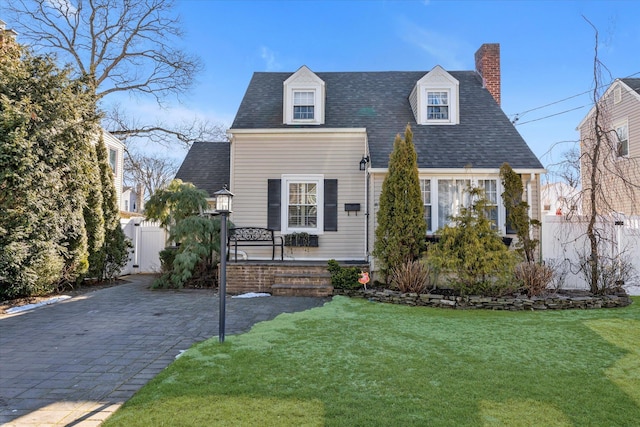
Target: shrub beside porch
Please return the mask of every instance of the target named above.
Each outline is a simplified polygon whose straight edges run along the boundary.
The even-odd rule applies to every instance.
[[[243,261],[239,262],[232,262],[227,264],[227,293],[234,295],[250,292],[268,292],[275,296],[304,296],[325,297],[333,295],[333,287],[331,283],[331,276],[328,271],[326,261]],[[350,266],[357,266],[368,270],[368,264],[355,264],[349,263]]]

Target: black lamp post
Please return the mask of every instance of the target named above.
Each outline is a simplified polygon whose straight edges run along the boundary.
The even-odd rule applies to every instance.
[[[222,216],[220,236],[220,275],[219,298],[219,342],[223,343],[225,338],[226,304],[226,264],[227,216],[231,211],[233,194],[229,192],[225,184],[223,189],[214,193],[216,200],[216,211]]]

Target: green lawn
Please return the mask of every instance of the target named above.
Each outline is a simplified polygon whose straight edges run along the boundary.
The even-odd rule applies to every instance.
[[[215,339],[196,345],[142,389],[106,422],[104,426],[326,426],[623,426],[640,425],[640,297],[628,308],[576,311],[514,312],[433,309],[372,303],[365,300],[337,297],[323,307],[295,314],[283,314],[271,321],[258,324],[249,333],[228,337],[223,346]]]

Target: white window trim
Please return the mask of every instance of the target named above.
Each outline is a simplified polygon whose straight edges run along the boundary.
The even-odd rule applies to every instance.
[[[459,91],[459,82],[445,70],[441,66],[436,66],[422,78],[417,82],[415,90],[417,90],[416,108],[415,109],[417,115],[416,119],[419,125],[456,125],[460,123],[459,114],[459,104],[460,100]],[[448,92],[449,112],[449,119],[428,119],[428,92]]]
[[[451,89],[447,88],[425,88],[424,93],[425,122],[433,124],[447,124],[451,123],[452,115],[452,96]],[[448,103],[446,106],[448,109],[448,119],[429,119],[429,108],[428,99],[429,93],[435,93],[437,92],[443,92],[447,93],[447,99]]]
[[[289,110],[291,115],[291,122],[301,124],[313,124],[317,122],[317,117],[319,112],[318,91],[314,88],[291,88],[291,101]],[[300,93],[303,92],[309,92],[313,93],[313,97],[314,101],[313,105],[314,109],[314,119],[296,119],[294,111],[296,106],[294,102],[295,93]]]
[[[305,175],[283,174],[281,177],[281,229],[283,234],[299,232],[304,232],[318,235],[324,233],[324,175],[319,174]],[[315,228],[290,228],[288,224],[289,196],[289,183],[300,183],[302,182],[307,183],[315,183],[317,191],[316,197],[317,207],[317,223]]]
[[[283,84],[283,123],[289,125],[320,125],[324,124],[325,90],[325,83],[318,76],[305,66],[303,66],[286,80]],[[294,108],[293,101],[295,92],[314,92],[314,119],[294,119]]]
[[[504,206],[501,195],[503,191],[501,179],[496,176],[475,176],[471,178],[467,176],[431,176],[423,175],[418,178],[421,180],[430,180],[431,190],[431,209],[432,225],[435,229],[426,230],[428,235],[434,234],[438,229],[439,206],[438,181],[441,180],[469,180],[472,187],[478,187],[481,180],[496,180],[496,192],[498,216],[497,221],[498,232],[503,235],[505,231],[505,217]],[[448,225],[452,225],[450,221]],[[459,214],[459,211],[454,214]]]
[[[111,169],[115,177],[119,176],[118,175],[119,169],[118,165],[119,163],[119,152],[120,151],[115,148],[111,147],[107,147],[108,157],[108,161]],[[111,154],[115,152],[115,158],[113,163],[112,165],[111,158]]]
[[[616,104],[620,103],[622,99],[621,95],[622,93],[621,86],[618,84],[614,89],[614,104]]]
[[[625,118],[624,120],[620,120],[614,123],[613,128],[615,135],[616,139],[615,144],[615,157],[619,159],[625,159],[629,157],[630,148],[629,127],[628,123],[628,119]],[[626,130],[627,152],[625,155],[619,155],[618,146],[619,141],[617,131],[617,129],[625,126]]]

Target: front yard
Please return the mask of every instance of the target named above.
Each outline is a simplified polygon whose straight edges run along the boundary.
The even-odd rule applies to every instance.
[[[106,422],[104,426],[197,425],[246,426],[387,426],[391,425],[442,426],[571,426],[594,425],[621,426],[636,425],[640,419],[640,298],[635,297],[633,305],[619,309],[518,312],[473,310],[465,311],[391,305],[337,296],[323,307],[295,314],[284,314],[271,321],[258,324],[249,333],[228,337],[223,346],[214,338],[193,347],[141,390]]]

